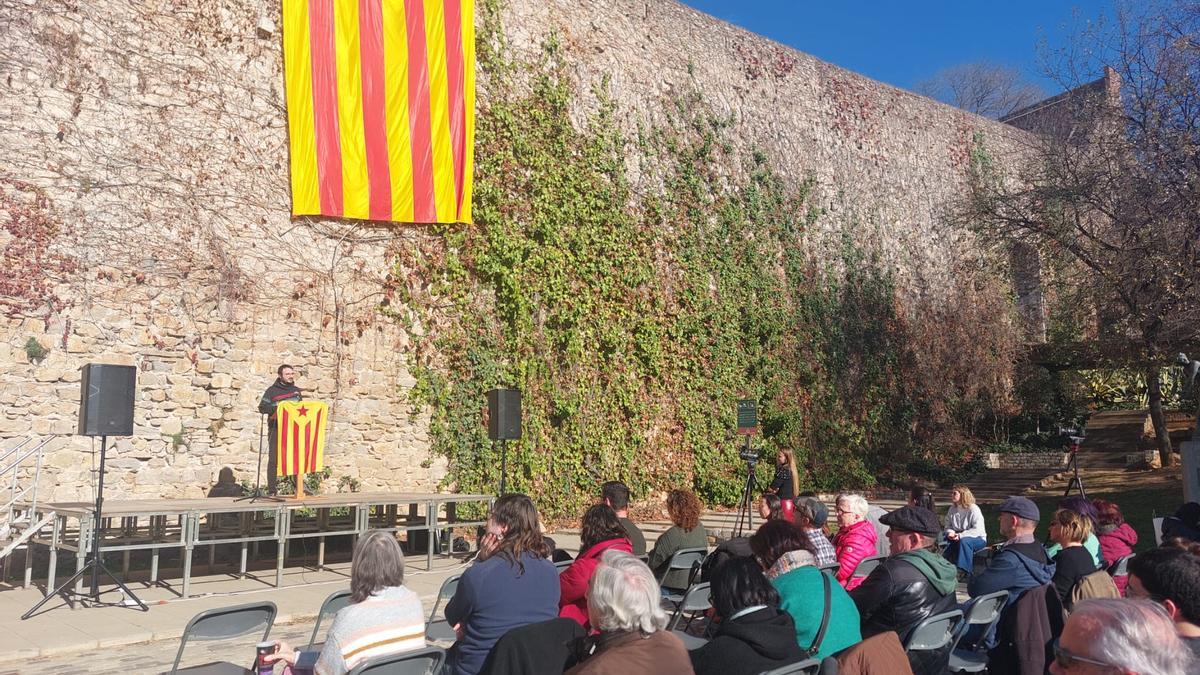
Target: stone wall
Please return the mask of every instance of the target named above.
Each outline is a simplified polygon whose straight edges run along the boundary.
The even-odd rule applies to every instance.
[[[89,361],[135,364],[140,371],[135,435],[115,441],[109,496],[199,496],[225,464],[251,477],[260,421],[254,405],[282,361],[300,368],[299,385],[333,406],[327,456],[335,477],[358,478],[365,488],[433,489],[445,474],[444,461],[428,455],[428,412],[411,408],[410,341],[431,339],[418,323],[408,333],[378,311],[386,278],[393,251],[429,234],[425,228],[289,218],[285,113],[277,5],[243,0],[184,0],[180,2],[30,0],[0,4],[0,265],[31,283],[6,287],[0,339],[0,448],[23,434],[62,435],[51,444],[45,488],[50,499],[89,497],[93,442],[73,435],[78,403],[78,368]],[[671,99],[693,89],[732,123],[731,137],[739,150],[762,149],[789,182],[815,177],[823,232],[848,231],[892,261],[904,294],[937,302],[964,266],[976,265],[969,238],[946,224],[944,214],[964,186],[972,145],[983,134],[1000,160],[1020,151],[1024,133],[862,77],[728,25],[669,0],[509,0],[501,14],[510,48],[533,60],[550,34],[556,34],[583,92],[607,78],[625,124],[655,122]],[[584,99],[578,112],[581,120],[596,101]],[[641,157],[628,157],[635,177]],[[486,106],[486,75],[479,99]]]

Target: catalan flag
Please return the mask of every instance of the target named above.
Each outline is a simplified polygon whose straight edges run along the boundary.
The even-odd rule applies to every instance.
[[[277,471],[280,476],[318,472],[323,470],[323,451],[328,413],[327,404],[316,401],[287,401],[279,404],[277,409],[278,451]]]
[[[283,32],[293,214],[423,223],[471,222],[475,89],[474,54],[474,0],[283,0]]]

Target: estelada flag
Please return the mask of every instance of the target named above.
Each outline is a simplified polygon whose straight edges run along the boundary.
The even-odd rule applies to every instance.
[[[327,404],[317,401],[305,401],[293,402],[289,401],[278,404],[277,413],[278,449],[277,474],[281,476],[317,472],[323,470],[323,451],[328,413]]]
[[[426,223],[470,222],[473,166],[475,86],[474,0],[283,0],[283,35],[293,214]]]

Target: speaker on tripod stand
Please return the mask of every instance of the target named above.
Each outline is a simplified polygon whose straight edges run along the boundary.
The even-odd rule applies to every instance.
[[[498,495],[504,495],[506,491],[506,446],[508,440],[517,440],[521,438],[521,391],[514,389],[492,389],[487,394],[489,416],[488,421],[489,438],[495,443],[499,443],[501,452],[501,477]]]
[[[81,368],[80,408],[78,422],[78,435],[101,436],[101,447],[96,494],[89,551],[85,564],[68,580],[48,594],[21,617],[26,620],[53,597],[60,595],[69,601],[73,598],[96,605],[100,605],[99,575],[102,571],[124,594],[123,607],[133,604],[148,612],[148,607],[102,563],[103,497],[107,442],[108,436],[129,436],[133,434],[134,397],[136,390],[136,367],[110,364],[87,364]],[[74,584],[90,572],[90,591],[85,594],[75,593]],[[81,547],[87,538],[80,532]]]

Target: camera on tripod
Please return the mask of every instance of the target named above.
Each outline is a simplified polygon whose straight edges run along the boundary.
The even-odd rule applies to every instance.
[[[1059,427],[1059,435],[1067,441],[1069,452],[1073,453],[1078,451],[1082,443],[1086,440],[1085,435],[1083,430],[1077,427]]]

